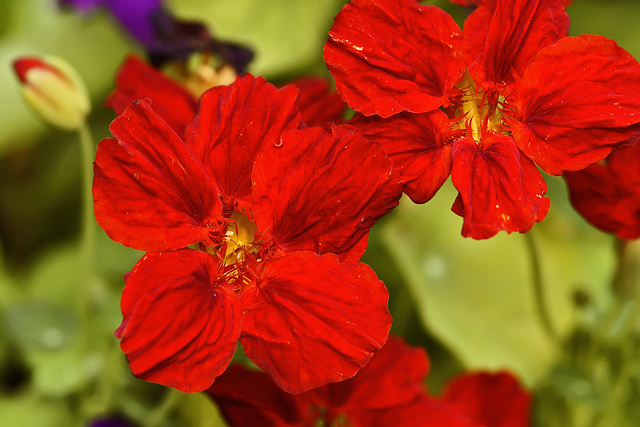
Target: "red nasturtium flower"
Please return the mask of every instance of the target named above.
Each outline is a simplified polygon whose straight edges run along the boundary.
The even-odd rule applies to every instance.
[[[359,261],[365,249],[370,226],[396,205],[402,190],[400,177],[380,146],[351,131],[332,125],[299,129],[298,90],[293,86],[277,89],[263,79],[248,75],[239,77],[233,85],[213,88],[201,97],[197,117],[188,125],[185,141],[144,100],[136,101],[114,120],[110,128],[115,139],[105,139],[98,145],[93,193],[97,221],[113,240],[147,252],[127,277],[121,303],[123,322],[116,332],[135,376],[191,393],[207,389],[229,364],[239,339],[247,356],[283,389],[295,393],[353,376],[385,342],[392,321],[387,309],[388,293],[371,268]]]
[[[405,192],[414,202],[423,203],[431,199],[450,174],[459,194],[451,210],[463,217],[462,235],[478,239],[491,237],[501,230],[525,232],[545,217],[549,207],[546,184],[536,165],[551,175],[581,169],[601,160],[640,130],[640,64],[612,40],[594,34],[568,38],[569,19],[561,0],[485,0],[466,18],[463,32],[450,16],[437,7],[420,5],[416,0],[353,0],[337,15],[324,51],[324,58],[335,80],[338,91],[352,108],[360,113],[350,124],[366,136],[380,143],[399,169],[405,186]]]
[[[162,72],[152,67],[142,60],[132,55],[127,58],[121,67],[116,77],[116,87],[107,100],[106,105],[115,110],[117,114],[121,114],[134,100],[147,98],[151,99],[154,109],[179,135],[184,136],[186,127],[196,114],[198,99],[202,94],[203,84],[193,85],[172,79]],[[300,108],[301,120],[308,126],[320,125],[326,122],[342,123],[346,105],[335,91],[331,91],[327,80],[319,77],[304,77],[291,82],[300,90]]]
[[[449,384],[441,400],[428,395],[423,383],[429,370],[429,362],[425,350],[410,347],[398,338],[390,337],[387,343],[355,377],[339,383],[329,384],[298,395],[291,395],[280,390],[266,374],[237,365],[231,366],[207,392],[217,404],[228,423],[235,427],[271,426],[276,427],[311,427],[316,426],[383,427],[392,426],[415,427],[526,427],[531,397],[509,373],[479,373],[465,374]]]
[[[565,173],[564,177],[568,185],[570,198],[577,211],[591,224],[604,231],[612,233],[621,239],[640,239],[640,143],[634,146],[613,151],[603,162],[592,165],[583,170]]]
[[[451,3],[457,4],[463,6],[476,6],[488,0],[450,0]],[[561,3],[566,7],[567,7],[574,1],[572,0],[561,0]]]
[[[505,371],[491,373],[487,372],[473,372],[460,375],[447,384],[440,400],[450,406],[452,411],[463,415],[478,426],[491,427],[525,427],[529,425],[532,395],[524,389],[513,375]]]

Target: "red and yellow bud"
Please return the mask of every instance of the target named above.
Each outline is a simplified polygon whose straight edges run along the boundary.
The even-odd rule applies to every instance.
[[[21,83],[21,94],[26,102],[38,116],[48,123],[56,127],[67,130],[77,130],[85,120],[90,110],[91,105],[85,85],[73,67],[62,59],[53,57],[22,57],[13,62],[14,69]]]

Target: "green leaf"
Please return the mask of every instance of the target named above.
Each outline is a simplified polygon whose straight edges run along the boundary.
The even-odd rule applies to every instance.
[[[256,55],[250,70],[255,73],[271,76],[281,74],[288,74],[308,67],[313,64],[322,64],[322,50],[334,17],[346,1],[338,0],[311,1],[305,0],[275,0],[264,2],[249,0],[217,1],[204,2],[200,0],[184,0],[175,3],[175,12],[180,16],[189,19],[202,20],[208,24],[215,35],[221,38],[245,44],[253,49]]]
[[[27,426],[50,427],[70,426],[74,425],[72,421],[72,416],[65,402],[52,399],[47,399],[39,397],[34,394],[23,394],[18,396],[7,397],[3,396],[0,400],[0,413],[3,426]]]
[[[80,266],[79,243],[75,241],[70,243],[53,247],[34,263],[33,267],[25,281],[25,285],[30,301],[44,301],[67,307],[73,307],[77,306],[78,290],[80,283],[80,277],[78,273]]]
[[[15,280],[9,274],[6,270],[5,263],[3,258],[2,249],[2,242],[0,239],[0,310],[2,310],[10,305],[17,299],[20,292],[18,288],[16,288]]]
[[[64,307],[48,304],[42,301],[35,301],[20,304],[8,308],[5,313],[5,318],[8,332],[16,343],[25,350],[57,350],[69,345],[78,330],[77,319],[74,314]]]
[[[80,348],[78,320],[76,314],[65,307],[49,304],[43,301],[33,301],[10,307],[6,312],[6,324],[13,342],[18,345],[32,373],[31,377],[33,386],[41,393],[48,396],[61,397],[81,389],[92,378],[99,373],[103,363],[101,355],[87,352]]]
[[[33,385],[42,394],[55,397],[62,397],[81,389],[100,372],[104,363],[103,357],[97,353],[84,353],[73,346],[59,351],[34,351],[27,353],[28,362],[33,366],[32,377]]]
[[[530,383],[542,373],[554,356],[554,346],[544,334],[534,310],[531,267],[524,236],[501,233],[491,239],[480,241],[462,238],[460,234],[462,219],[450,212],[450,206],[455,197],[455,190],[448,181],[433,200],[424,205],[415,205],[405,198],[381,231],[382,237],[412,293],[424,327],[451,349],[468,369],[490,369],[509,368]],[[573,312],[571,294],[577,286],[589,293],[598,301],[606,299],[606,290],[602,287],[611,268],[612,257],[609,252],[608,237],[592,231],[579,222],[562,201],[557,206],[552,202],[551,212],[544,222],[533,227],[538,238],[547,302],[556,328],[565,332],[572,322]],[[563,199],[562,191],[556,182],[552,200]]]
[[[205,393],[194,393],[183,396],[178,411],[178,415],[181,425],[197,427],[226,427],[226,423],[220,414],[217,408]]]

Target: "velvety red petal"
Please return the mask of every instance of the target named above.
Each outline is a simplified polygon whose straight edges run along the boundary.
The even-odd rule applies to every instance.
[[[266,147],[280,143],[280,136],[282,132],[298,128],[300,122],[298,110],[298,90],[291,84],[279,90],[263,78],[248,74],[238,77],[232,85],[215,87],[205,92],[201,98],[197,117],[188,130],[187,142],[202,160],[210,175],[214,177],[222,193],[225,206],[243,209],[249,209],[251,198],[251,172],[256,155]]]
[[[243,306],[239,298],[220,283],[220,269],[215,258],[204,252],[184,249],[172,252],[149,252],[135,266],[125,285],[121,302],[123,322],[115,334],[121,339],[120,346],[125,353],[133,374],[142,379],[188,392],[202,391],[210,387],[216,377],[224,371],[233,356],[242,327]]]
[[[559,0],[493,0],[483,2],[466,20],[464,26],[464,37],[469,71],[479,88],[502,88],[514,82],[512,71],[520,76],[532,58],[540,49],[553,43],[567,35],[569,28],[569,17]]]
[[[502,230],[509,232],[526,232],[537,222],[541,221],[545,217],[549,207],[549,199],[543,197],[548,188],[542,176],[533,163],[520,152],[512,138],[508,136],[485,132],[481,144],[470,138],[464,138],[455,142],[452,151],[453,162],[452,181],[459,193],[458,199],[451,210],[464,218],[462,235],[476,239],[487,239]]]
[[[433,197],[451,173],[451,143],[461,134],[450,128],[450,120],[440,109],[432,112],[420,114],[401,113],[385,119],[376,116],[366,117],[358,114],[345,125],[356,130],[367,138],[382,145],[383,149],[395,165],[401,176],[405,193],[416,203],[425,203]]]
[[[450,0],[451,3],[457,4],[463,6],[472,6],[482,2],[482,0]]]
[[[165,250],[181,248],[204,240],[210,230],[209,225],[215,225],[221,216],[221,205],[216,189],[205,172],[203,166],[172,128],[155,113],[147,101],[137,101],[112,122],[110,129],[116,139],[105,139],[98,146],[94,170],[93,192],[96,220],[112,239],[134,248],[144,250]]]
[[[266,261],[255,288],[245,288],[243,300],[247,309],[241,341],[245,354],[258,366],[270,374],[278,386],[290,393],[299,393],[325,384],[350,378],[369,361],[374,352],[385,343],[391,323],[391,318],[387,309],[388,293],[382,282],[378,280],[372,269],[362,263],[342,264],[334,254],[320,255],[307,251],[290,253],[272,261]]]
[[[581,171],[568,172],[563,175],[568,185],[570,198],[577,211],[591,224],[604,231],[612,233],[623,239],[635,239],[640,238],[640,144],[636,144],[632,147],[613,151],[604,163],[594,164]]]
[[[519,383],[517,379],[507,372],[497,373],[475,373],[463,375],[455,379],[447,385],[442,398],[443,402],[455,405],[461,412],[477,423],[485,426],[496,427],[529,427],[531,396]]]
[[[338,412],[361,411],[359,410],[375,411],[397,407],[413,402],[426,394],[424,383],[429,367],[429,362],[425,351],[421,348],[412,348],[399,338],[389,336],[387,343],[375,353],[370,362],[352,378],[338,383],[328,384],[331,404]]]
[[[324,49],[324,59],[336,82],[337,90],[352,108],[366,115],[376,115],[387,117],[402,111],[418,113],[427,112],[449,104],[449,96],[456,92],[455,86],[461,78],[464,65],[461,49],[462,34],[458,26],[448,14],[435,6],[421,6],[416,0],[353,0],[345,6],[337,16]]]
[[[309,426],[321,423],[368,427],[408,426],[425,427],[480,427],[474,423],[455,406],[427,397],[423,384],[428,368],[428,361],[424,350],[411,348],[400,339],[389,337],[388,343],[375,353],[370,362],[353,378],[330,384],[296,395],[290,395],[279,389],[267,374],[239,366],[232,366],[220,376],[207,392],[215,400],[228,423],[233,426],[248,427],[267,425],[280,426]]]
[[[495,427],[492,425],[484,425],[474,422],[464,415],[459,412],[458,408],[424,396],[407,404],[385,410],[375,411],[353,411],[347,416],[352,426],[373,427],[386,427],[391,426],[414,427]]]
[[[424,350],[411,348],[400,339],[389,336],[387,343],[375,353],[370,362],[353,377],[344,381],[333,383],[296,395],[289,394],[280,389],[266,373],[248,369],[239,365],[232,365],[219,377],[207,392],[217,403],[226,420],[230,425],[252,427],[260,425],[290,426],[295,425],[315,425],[315,415],[331,421],[335,417],[344,416],[350,421],[365,419],[373,419],[389,412],[399,415],[406,413],[425,392],[423,383],[428,367],[428,362]],[[367,423],[354,425],[376,425]]]
[[[282,147],[267,147],[257,159],[253,171],[253,211],[259,232],[271,235],[276,245],[288,251],[309,250],[322,254],[329,252],[340,254],[352,251],[343,258],[353,261],[359,260],[365,248],[356,244],[362,239],[377,220],[397,205],[402,189],[400,178],[392,163],[379,145],[363,138],[357,133],[333,125],[328,128],[313,127],[290,132],[282,136]]]
[[[116,86],[114,90],[109,96],[106,102],[106,106],[113,108],[118,116],[135,100],[148,98],[152,100],[153,109],[164,120],[184,139],[186,125],[195,117],[197,106],[197,99],[182,86],[162,73],[135,56],[131,55],[125,60],[116,77]]]
[[[234,364],[229,367],[214,383],[206,392],[214,400],[228,424],[235,427],[245,427],[268,426],[279,427],[300,425],[307,409],[299,396],[286,393],[274,383],[270,376],[264,372],[250,369],[238,364]]]
[[[632,56],[613,41],[600,36],[585,35],[577,37],[568,37],[540,51],[516,85],[513,98],[508,100],[512,110],[506,121],[521,150],[549,174],[558,175],[565,171],[581,169],[606,157],[612,149],[639,132],[640,118],[640,66]]]
[[[320,77],[304,77],[292,81],[291,84],[295,85],[299,90],[300,110],[302,122],[307,126],[315,126],[330,122],[338,124],[344,122],[347,106],[338,93],[330,88],[329,82],[325,79]]]

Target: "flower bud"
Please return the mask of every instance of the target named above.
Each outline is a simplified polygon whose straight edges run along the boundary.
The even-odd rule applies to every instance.
[[[13,63],[14,69],[21,83],[21,93],[27,104],[46,122],[56,127],[67,130],[77,130],[85,120],[90,110],[91,105],[85,85],[76,71],[64,60],[54,57],[23,57]]]

